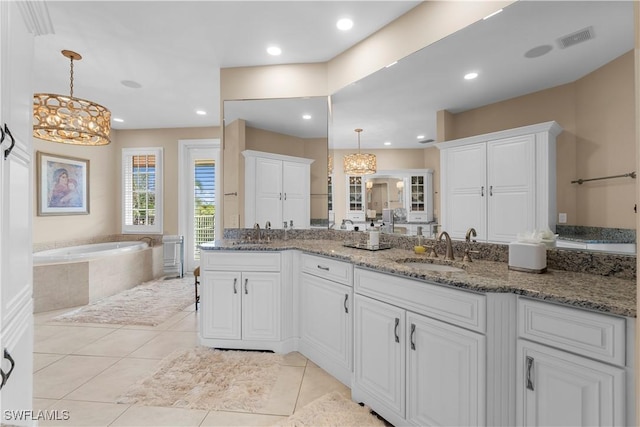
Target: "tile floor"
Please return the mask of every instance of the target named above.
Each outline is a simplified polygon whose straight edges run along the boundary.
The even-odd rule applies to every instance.
[[[165,407],[149,407],[115,403],[116,399],[127,390],[130,385],[152,373],[160,360],[176,349],[197,346],[198,312],[191,306],[156,327],[54,322],[52,318],[68,309],[35,315],[34,369],[34,410],[68,411],[70,418],[66,421],[40,421],[39,425],[86,426],[254,426],[269,425],[292,414],[298,409],[328,392],[337,391],[349,396],[350,390],[299,353],[290,353],[285,358],[277,381],[269,401],[259,413],[194,410]]]

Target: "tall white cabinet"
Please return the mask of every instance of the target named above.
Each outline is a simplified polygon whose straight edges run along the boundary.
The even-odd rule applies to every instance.
[[[245,228],[251,228],[257,223],[263,228],[268,221],[274,229],[281,229],[285,220],[289,228],[293,222],[293,228],[310,228],[310,165],[315,160],[248,150],[244,150],[243,154],[245,158]]]
[[[32,406],[33,344],[32,253],[31,241],[33,180],[32,175],[32,79],[33,37],[25,25],[18,2],[0,2],[0,122],[3,138],[0,149],[0,233],[2,237],[0,247],[0,352],[2,375],[2,388],[0,392],[0,413],[2,417],[2,424],[33,425],[32,419],[7,418],[7,411],[31,410]]]
[[[454,238],[463,238],[470,227],[476,228],[478,241],[501,242],[515,241],[518,233],[548,228],[555,231],[556,219],[556,136],[563,130],[555,121],[445,142],[437,145],[441,151],[441,171],[442,228]]]

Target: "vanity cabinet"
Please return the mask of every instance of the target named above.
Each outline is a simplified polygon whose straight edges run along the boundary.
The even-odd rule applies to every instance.
[[[625,370],[626,357],[625,336],[626,319],[527,299],[521,297],[518,302],[518,320],[519,330],[517,352],[518,361],[517,392],[517,420],[519,425],[528,426],[569,425],[573,426],[588,425],[614,426],[631,425],[626,419],[627,374]]]
[[[263,228],[268,221],[273,229],[281,229],[285,220],[288,225],[292,222],[294,228],[310,228],[310,165],[315,160],[247,150],[242,152],[245,157],[245,228],[251,228],[257,223]]]
[[[353,326],[353,268],[351,264],[303,253],[301,257],[300,297],[300,340],[299,351],[346,385],[351,386]]]
[[[485,384],[485,327],[486,301],[483,295],[449,289],[357,268],[355,272],[355,324],[354,373],[352,393],[353,400],[364,402],[394,425],[485,425]]]
[[[470,226],[477,230],[477,240],[492,242],[514,242],[520,232],[555,228],[555,188],[556,184],[555,139],[562,129],[555,121],[446,142],[437,145],[441,150],[441,170],[442,229],[447,231],[452,238],[463,239]]]
[[[200,299],[200,344],[214,347],[273,350],[279,350],[281,334],[281,294],[280,253],[272,253],[203,251]]]

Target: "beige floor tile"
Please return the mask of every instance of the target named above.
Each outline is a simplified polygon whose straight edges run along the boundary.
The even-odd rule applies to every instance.
[[[73,354],[107,356],[124,357],[141,347],[146,343],[157,336],[159,332],[154,331],[119,329],[73,352]]]
[[[309,403],[329,392],[338,391],[350,399],[350,389],[323,370],[319,368],[313,368],[307,367],[305,372],[296,406],[296,411]]]
[[[60,400],[46,410],[50,414],[55,410],[54,414],[58,415],[57,419],[39,422],[39,426],[63,426],[68,427],[72,426],[76,427],[93,426],[108,426],[128,408],[128,405],[122,405],[106,403],[78,401],[70,400]]]
[[[33,410],[36,411],[42,410],[46,409],[50,407],[58,401],[57,399],[50,399],[34,398],[33,401]]]
[[[199,329],[199,316],[198,312],[193,311],[188,313],[189,314],[168,328],[168,330],[173,331],[188,331],[197,332]]]
[[[254,414],[237,412],[215,411],[210,411],[209,413],[200,426],[206,427],[213,426],[270,426],[282,419],[287,418],[283,416],[259,414]]]
[[[145,359],[124,358],[108,368],[66,396],[67,399],[81,400],[111,403],[116,403],[118,398],[124,394],[135,382],[148,376],[155,372],[158,362]]]
[[[304,374],[305,368],[301,367],[285,366],[281,366],[279,375],[273,388],[268,400],[264,406],[258,411],[263,414],[288,416],[292,414],[295,408],[296,402]]]
[[[189,315],[191,313],[184,311],[178,311],[163,322],[159,324],[154,326],[146,325],[123,325],[122,328],[125,329],[133,329],[148,330],[163,331],[167,330],[172,326],[179,322]]]
[[[307,366],[308,359],[304,356],[298,352],[294,351],[284,355],[282,365],[303,367]]]
[[[163,331],[157,336],[129,355],[128,357],[154,359],[161,359],[178,349],[183,348],[191,348],[197,346],[197,332],[191,332]]]
[[[67,308],[38,313],[34,313],[34,324],[40,324],[50,322],[52,318],[64,313],[65,313],[81,307],[74,307],[72,308]]]
[[[35,353],[33,354],[34,362],[33,371],[34,373],[59,360],[65,356],[63,355],[57,354]]]
[[[42,369],[34,374],[34,397],[39,398],[49,398],[58,399],[62,398],[103,371],[110,366],[117,362],[120,359],[111,357],[80,356],[70,355]]]
[[[165,426],[199,426],[206,416],[208,411],[200,410],[194,410],[178,408],[149,407],[141,406],[131,406],[117,419],[110,425],[114,427],[131,426],[152,426],[156,427]]]
[[[69,354],[97,340],[102,337],[115,331],[117,329],[89,327],[71,327],[61,326],[60,333],[55,334],[41,341],[35,341],[34,346],[34,352],[46,353]]]

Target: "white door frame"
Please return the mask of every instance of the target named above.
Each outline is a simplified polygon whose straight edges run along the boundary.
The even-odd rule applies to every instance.
[[[196,267],[192,256],[189,256],[188,248],[192,245],[192,234],[189,229],[190,210],[193,205],[193,189],[185,188],[191,179],[190,158],[190,154],[192,150],[210,149],[213,150],[216,170],[215,178],[216,198],[216,213],[214,221],[215,232],[214,239],[219,239],[223,236],[220,227],[221,223],[220,206],[222,195],[220,184],[220,178],[222,174],[222,163],[220,160],[220,138],[213,138],[211,139],[191,139],[178,141],[178,234],[184,236],[185,263],[184,270],[189,273]]]

